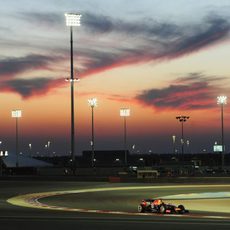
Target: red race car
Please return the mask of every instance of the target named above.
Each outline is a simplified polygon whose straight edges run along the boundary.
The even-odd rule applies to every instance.
[[[182,205],[178,205],[178,206],[172,204],[168,204],[164,203],[162,199],[143,199],[139,205],[138,206],[138,212],[142,213],[146,212],[153,213],[170,214],[181,214],[188,213],[189,211],[185,209],[186,208]]]

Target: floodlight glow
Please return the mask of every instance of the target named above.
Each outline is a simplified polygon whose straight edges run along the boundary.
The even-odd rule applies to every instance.
[[[66,19],[66,25],[69,26],[80,26],[80,19],[82,15],[73,13],[65,13]]]
[[[176,138],[176,136],[174,135],[172,135],[173,142],[175,142]]]
[[[12,117],[14,118],[18,118],[22,116],[22,111],[20,110],[13,110],[12,113]]]
[[[130,109],[126,108],[121,108],[120,111],[120,116],[122,117],[126,117],[130,116]]]
[[[222,96],[218,96],[217,99],[217,104],[227,104],[227,96],[223,96],[222,94]]]
[[[65,81],[70,82],[77,82],[81,80],[78,78],[70,79],[72,78],[66,78]]]
[[[8,151],[1,151],[0,154],[1,157],[6,156],[8,156]]]
[[[214,145],[213,147],[213,151],[216,152],[223,152],[223,146],[221,145]]]
[[[92,107],[96,107],[97,105],[97,98],[90,98],[92,99],[88,99],[88,104]]]

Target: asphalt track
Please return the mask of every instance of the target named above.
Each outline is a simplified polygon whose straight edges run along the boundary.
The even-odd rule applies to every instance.
[[[169,185],[127,184],[91,183],[67,182],[38,182],[13,181],[9,182],[0,182],[0,217],[1,229],[39,229],[43,228],[48,229],[111,229],[140,229],[144,228],[159,229],[230,229],[230,185]],[[190,211],[190,215],[169,215],[141,214],[137,213],[136,208],[139,201],[143,198],[149,197],[162,197],[173,203],[180,203],[185,204]]]

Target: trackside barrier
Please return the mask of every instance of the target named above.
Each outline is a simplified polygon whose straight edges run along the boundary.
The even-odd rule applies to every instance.
[[[113,176],[111,176],[108,178],[110,183],[117,183],[121,182],[121,178],[119,177]]]

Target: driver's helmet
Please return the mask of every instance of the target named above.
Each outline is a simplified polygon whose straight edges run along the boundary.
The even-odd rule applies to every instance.
[[[158,199],[154,200],[153,204],[157,206],[161,205],[163,203],[162,200],[163,199]]]

